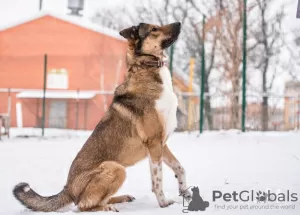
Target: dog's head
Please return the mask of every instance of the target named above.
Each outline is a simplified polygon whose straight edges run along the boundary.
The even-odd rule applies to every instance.
[[[162,56],[163,50],[169,47],[177,40],[180,33],[181,27],[181,22],[177,22],[167,25],[161,26],[143,23],[141,23],[137,26],[133,26],[125,29],[120,32],[120,35],[127,39],[131,45],[135,55],[153,55],[157,57]]]

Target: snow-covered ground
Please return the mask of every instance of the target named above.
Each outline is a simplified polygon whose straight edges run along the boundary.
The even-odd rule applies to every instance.
[[[197,133],[176,133],[169,139],[169,145],[171,149],[186,169],[188,185],[193,186],[198,186],[203,199],[210,202],[210,206],[203,212],[189,212],[203,214],[256,214],[263,215],[268,214],[272,215],[277,214],[283,215],[294,214],[300,214],[300,199],[296,202],[273,203],[239,202],[219,200],[213,201],[212,196],[213,191],[218,190],[223,193],[257,190],[264,191],[268,189],[275,193],[281,192],[286,194],[287,190],[300,196],[300,133],[294,132],[274,133],[257,133],[251,132],[243,134],[235,131],[227,132],[207,132],[197,138]],[[39,215],[43,213],[27,211],[13,196],[12,191],[13,186],[21,181],[28,182],[34,190],[43,195],[50,195],[58,193],[64,185],[68,172],[69,167],[74,157],[85,141],[90,132],[46,130],[46,138],[42,139],[38,137],[25,138],[16,136],[26,134],[30,136],[40,135],[40,130],[29,129],[27,130],[13,130],[11,139],[0,140],[0,215],[7,215],[32,214]],[[135,202],[116,205],[121,214],[182,214],[182,201],[177,192],[177,183],[171,170],[164,166],[164,190],[167,197],[174,199],[177,203],[167,208],[159,208],[155,197],[150,188],[150,177],[148,161],[143,161],[127,170],[127,178],[119,193],[132,195],[136,198]],[[249,206],[283,205],[292,207],[288,209],[241,209],[239,208]],[[70,211],[64,214],[69,215],[78,213]],[[238,208],[226,210],[229,205]]]

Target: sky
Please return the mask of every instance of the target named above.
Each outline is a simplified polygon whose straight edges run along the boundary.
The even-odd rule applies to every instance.
[[[27,17],[39,11],[39,4],[40,0],[0,0],[0,26],[3,26],[9,23],[19,19],[23,17]],[[84,11],[84,15],[91,17],[97,10],[101,10],[101,8],[111,8],[116,7],[123,4],[129,5],[134,3],[139,3],[141,0],[100,0],[85,0]],[[67,5],[69,0],[43,0],[43,9],[46,10],[53,11],[59,13],[68,13]]]
[[[39,4],[40,0],[0,0],[0,27],[8,24],[23,17],[27,17],[39,11]],[[143,0],[85,0],[85,7],[83,12],[85,16],[90,17],[98,10],[101,10],[101,8],[112,8],[120,6],[127,5],[139,4],[143,2]],[[275,0],[278,4],[279,7],[282,2],[288,2],[288,7],[287,11],[286,24],[289,27],[294,28],[300,25],[300,19],[296,20],[296,12],[297,4],[298,0]],[[53,11],[59,13],[68,13],[67,5],[69,0],[43,0],[43,9]],[[276,8],[273,9],[276,11]]]
[[[24,17],[29,17],[39,11],[39,4],[40,0],[0,0],[0,27],[8,26],[13,23],[16,22]],[[272,0],[276,2],[273,11],[276,12],[280,8],[282,4],[287,4],[286,9],[286,16],[284,22],[284,30],[287,36],[285,40],[289,43],[292,39],[292,29],[299,28],[300,26],[300,19],[296,19],[296,14],[297,4],[298,0]],[[147,0],[85,0],[84,10],[83,13],[85,17],[92,17],[96,11],[101,11],[102,8],[113,8],[121,6],[128,6],[137,4],[141,4]],[[68,6],[68,0],[43,0],[43,10],[52,11],[58,13],[68,13],[67,4]],[[285,81],[279,80],[276,85],[281,93],[283,90],[284,82],[289,80],[291,77],[284,77]],[[284,61],[288,61],[289,56],[283,53],[281,57]],[[160,2],[163,0],[155,0],[154,1]]]

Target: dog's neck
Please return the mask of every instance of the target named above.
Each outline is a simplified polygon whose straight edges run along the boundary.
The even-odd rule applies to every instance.
[[[129,47],[127,51],[127,64],[128,68],[133,67],[138,67],[151,68],[155,69],[163,67],[165,64],[166,58],[163,52],[157,55],[140,53],[137,53],[135,49],[134,50],[134,45],[130,46],[129,44]]]

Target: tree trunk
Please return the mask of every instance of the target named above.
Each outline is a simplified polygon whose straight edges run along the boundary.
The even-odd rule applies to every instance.
[[[238,124],[239,120],[239,97],[240,96],[237,95],[233,96],[233,100],[232,115],[232,126],[234,129],[238,129],[239,128]]]
[[[268,122],[269,118],[268,113],[268,103],[267,86],[267,79],[266,74],[267,76],[266,68],[264,68],[262,84],[263,84],[262,89],[263,87],[263,98],[261,116],[261,122],[263,132],[268,130]]]
[[[268,121],[269,121],[268,117],[269,119],[268,114],[268,96],[263,96],[262,109],[262,118],[261,116],[262,124],[262,129],[263,131],[267,131],[268,129]]]
[[[233,81],[233,87],[232,104],[231,111],[232,117],[231,115],[232,128],[237,129],[239,128],[238,124],[239,120],[239,81],[238,74]]]

